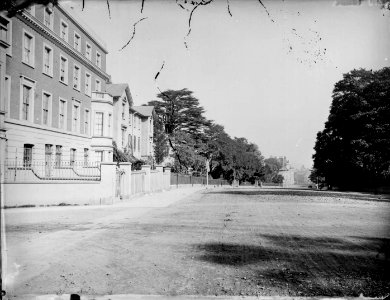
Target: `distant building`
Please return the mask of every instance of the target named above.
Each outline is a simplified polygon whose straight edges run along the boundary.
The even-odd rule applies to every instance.
[[[311,182],[309,178],[311,171],[303,166],[299,169],[294,171],[294,183],[297,185],[307,185],[311,184]]]
[[[294,171],[289,164],[289,162],[284,155],[279,157],[274,157],[279,161],[281,165],[281,169],[279,170],[279,174],[283,176],[283,186],[290,186],[294,185]]]

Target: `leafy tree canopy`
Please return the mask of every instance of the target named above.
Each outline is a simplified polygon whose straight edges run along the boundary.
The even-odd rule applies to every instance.
[[[344,74],[343,79],[335,84],[329,116],[323,131],[318,132],[315,147],[314,162],[315,176],[324,177],[326,182],[332,186],[346,187],[373,186],[389,183],[390,171],[390,68],[386,67],[378,71],[360,69]]]
[[[211,176],[218,178],[222,177],[229,180],[237,179],[241,181],[245,180],[254,182],[260,178],[263,174],[263,158],[259,150],[257,145],[249,142],[244,138],[232,138],[225,132],[224,127],[209,120],[204,115],[204,109],[200,106],[199,102],[187,88],[180,90],[168,90],[157,94],[158,100],[150,101],[147,105],[153,105],[158,116],[158,120],[155,126],[155,141],[161,141],[160,145],[156,143],[155,154],[163,155],[167,140],[174,153],[175,160],[174,169],[180,171],[184,165],[186,171],[190,168],[196,172],[205,173],[206,165],[207,161]]]
[[[150,101],[147,105],[153,105],[157,114],[161,117],[165,125],[166,134],[173,134],[178,131],[183,131],[191,135],[196,138],[198,138],[200,134],[204,132],[207,127],[212,123],[203,116],[205,109],[199,104],[199,100],[193,96],[193,92],[186,89],[180,90],[168,90],[157,94],[158,100]]]

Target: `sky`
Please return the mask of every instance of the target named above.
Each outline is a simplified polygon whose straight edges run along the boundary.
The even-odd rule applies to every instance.
[[[334,84],[341,79],[343,74],[355,68],[378,69],[390,65],[390,10],[382,10],[372,1],[365,1],[360,5],[347,5],[359,2],[354,0],[322,1],[295,0],[271,1],[262,0],[266,9],[256,0],[216,0],[208,5],[198,7],[191,16],[191,31],[188,36],[190,11],[193,7],[183,0],[146,0],[141,14],[141,1],[110,0],[110,18],[105,0],[86,0],[84,11],[80,1],[65,1],[60,2],[72,7],[74,12],[101,38],[106,42],[109,53],[107,57],[107,71],[112,77],[113,83],[128,83],[136,106],[155,99],[160,90],[186,88],[192,91],[206,111],[206,117],[224,126],[227,133],[233,137],[244,137],[258,145],[263,156],[285,156],[294,167],[311,167],[313,150],[317,132],[323,129],[328,116]],[[135,33],[128,46],[120,50],[132,37],[135,23],[143,18],[147,18],[135,24]],[[154,78],[163,66],[159,76]]]

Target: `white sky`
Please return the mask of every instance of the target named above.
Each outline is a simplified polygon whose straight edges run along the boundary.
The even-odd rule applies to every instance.
[[[225,0],[216,1],[208,6],[201,6],[193,13],[191,33],[187,39],[188,49],[183,45],[188,29],[189,12],[180,8],[174,0],[169,1],[145,0],[144,10],[141,15],[141,1],[111,1],[111,20],[108,16],[106,0],[86,0],[85,10],[81,12],[81,1],[69,1],[77,13],[108,45],[107,69],[114,83],[129,83],[136,106],[155,99],[158,92],[157,85],[161,90],[187,88],[193,92],[207,112],[207,117],[222,125],[230,136],[244,137],[257,144],[264,156],[286,156],[293,165],[311,167],[316,133],[323,128],[328,115],[334,83],[342,78],[342,74],[356,68],[376,69],[390,65],[390,12],[365,4],[358,6],[335,5],[335,1],[300,1],[296,0],[274,1],[263,1],[270,13],[271,19],[257,0],[230,0],[230,17]],[[137,24],[134,38],[124,51],[118,51],[131,38],[134,23],[144,17],[148,18]],[[158,78],[153,80],[165,60],[165,65]]]

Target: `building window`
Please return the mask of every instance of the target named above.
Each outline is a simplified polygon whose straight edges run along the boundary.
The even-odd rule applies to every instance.
[[[45,144],[45,175],[46,177],[50,177],[51,176],[52,158],[52,145],[50,144]]]
[[[49,126],[50,125],[51,107],[52,99],[52,95],[46,92],[43,92],[42,97],[42,124],[45,125]]]
[[[133,150],[134,151],[136,151],[136,142],[137,140],[135,135],[134,137]]]
[[[44,73],[50,76],[53,76],[53,52],[52,48],[44,44],[43,51],[43,73]]]
[[[97,163],[98,162],[102,162],[103,160],[103,151],[95,151],[95,155]]]
[[[31,99],[32,89],[30,86],[24,85],[23,86],[23,102],[22,119],[25,120],[29,120],[32,108],[30,107],[31,103]]]
[[[47,7],[44,10],[44,25],[52,30],[53,30],[53,10],[51,8]]]
[[[23,166],[26,167],[31,167],[32,163],[32,152],[34,145],[30,144],[24,144],[23,159]]]
[[[73,132],[77,132],[79,131],[79,127],[80,111],[80,107],[78,103],[73,103],[72,112],[72,130]]]
[[[85,73],[85,94],[89,96],[91,96],[91,75],[87,73]]]
[[[89,110],[86,109],[85,111],[84,120],[84,134],[89,135],[89,120],[90,116],[89,114]]]
[[[132,145],[132,136],[130,133],[128,136],[128,146],[129,150],[133,150]]]
[[[70,150],[70,165],[73,166],[75,162],[76,156],[76,149],[72,148]]]
[[[138,137],[138,152],[140,152],[140,137]]]
[[[101,81],[97,79],[95,81],[95,90],[100,92],[101,90]]]
[[[111,131],[112,114],[109,114],[108,117],[108,136],[112,137],[111,136],[112,132]]]
[[[66,100],[62,99],[60,99],[59,106],[59,128],[62,129],[66,129]]]
[[[101,54],[98,52],[96,52],[96,64],[100,69],[101,67]]]
[[[75,32],[74,35],[74,47],[77,51],[81,52],[81,39],[80,35]]]
[[[74,65],[73,76],[73,86],[76,90],[80,90],[80,67],[79,67],[76,65]]]
[[[126,145],[125,136],[126,138],[126,129],[124,128],[121,129],[122,137],[122,147],[124,148]]]
[[[94,135],[97,136],[103,136],[103,113],[101,112],[96,112],[95,117]]]
[[[50,144],[45,144],[45,155],[50,155],[51,157],[52,153],[52,145]]]
[[[6,53],[9,55],[12,55],[12,21],[9,19],[1,15],[0,16],[0,40],[4,41],[10,46],[6,49]]]
[[[63,83],[68,84],[68,59],[61,55],[60,58],[60,81]]]
[[[34,54],[35,56],[35,50],[34,52],[35,46],[35,39],[33,35],[23,30],[23,62],[33,67],[34,67],[35,59]]]
[[[57,167],[60,167],[61,166],[62,158],[62,146],[60,145],[56,145],[56,151],[55,155],[56,155],[55,159],[55,163]]]
[[[67,23],[65,21],[61,20],[60,31],[60,35],[61,39],[66,40],[64,41],[68,42],[68,32],[69,28]]]
[[[87,42],[86,43],[86,50],[85,55],[87,58],[87,59],[91,60],[92,58],[92,49],[91,45]]]
[[[123,101],[122,106],[122,120],[125,120],[125,107],[126,105]]]
[[[21,113],[21,119],[33,122],[34,92],[35,82],[32,81],[22,76],[21,81],[21,108],[22,106]]]
[[[9,75],[5,75],[5,98],[6,112],[6,116],[10,117],[10,102],[11,96],[10,98],[11,86],[11,77]]]
[[[89,150],[88,148],[84,148],[84,165],[86,166],[88,165],[89,157]]]

